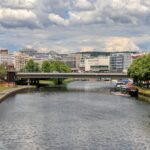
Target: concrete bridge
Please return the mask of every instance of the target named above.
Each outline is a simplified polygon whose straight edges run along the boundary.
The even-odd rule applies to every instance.
[[[14,82],[16,78],[21,79],[26,80],[28,84],[39,85],[39,80],[54,79],[58,79],[57,84],[62,84],[63,79],[69,78],[73,78],[78,79],[76,78],[83,79],[89,79],[93,78],[98,79],[104,78],[117,79],[121,79],[129,77],[126,75],[128,74],[122,73],[32,73],[34,72],[26,73],[18,73],[13,71],[9,71],[7,74],[7,78],[8,82]],[[22,83],[24,82],[22,81],[21,81]]]
[[[58,78],[106,78],[117,79],[126,78],[129,76],[125,73],[16,73],[16,77],[23,79],[43,79]]]

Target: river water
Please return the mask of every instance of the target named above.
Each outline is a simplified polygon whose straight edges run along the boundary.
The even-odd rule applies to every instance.
[[[11,96],[0,104],[0,150],[150,150],[150,104],[133,99],[135,98],[116,96],[112,95],[107,87],[109,87],[111,83],[89,82],[76,82],[70,83],[66,89],[62,88],[46,89],[40,89],[32,91],[28,90]]]

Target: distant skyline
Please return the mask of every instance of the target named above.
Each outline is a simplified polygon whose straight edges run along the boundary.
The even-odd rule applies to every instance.
[[[0,3],[0,48],[6,48],[12,51],[15,50],[19,50],[23,48],[34,48],[39,49],[43,51],[48,50],[54,50],[61,53],[68,53],[82,51],[113,51],[136,50],[145,50],[150,51],[150,1],[148,0],[2,0]]]

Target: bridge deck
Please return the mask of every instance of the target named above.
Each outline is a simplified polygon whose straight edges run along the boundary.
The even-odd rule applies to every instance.
[[[126,78],[129,76],[125,73],[16,73],[16,76],[20,78],[29,79],[29,78],[33,79],[31,78],[37,79],[41,79],[56,78]]]

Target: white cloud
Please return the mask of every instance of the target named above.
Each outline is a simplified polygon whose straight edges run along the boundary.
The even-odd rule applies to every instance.
[[[94,9],[94,7],[92,3],[87,0],[77,0],[75,1],[74,2],[74,7],[81,10],[87,10]]]
[[[60,17],[59,12],[57,14],[57,18],[55,21],[54,16],[50,20],[55,23],[59,25],[63,25],[82,24],[93,24],[97,23],[102,24],[131,24],[135,25],[148,24],[150,23],[150,13],[150,5],[145,5],[145,1],[143,4],[140,0],[107,0],[103,1],[99,0],[94,1],[82,0],[74,0],[72,4],[70,9],[68,9],[68,16]],[[56,20],[58,20],[62,23],[56,23]]]
[[[33,8],[35,3],[39,0],[1,0],[0,2],[0,6],[2,6],[6,8]]]
[[[58,25],[62,25],[66,26],[76,24],[86,24],[95,23],[101,21],[101,18],[99,17],[97,12],[95,11],[70,11],[68,15],[69,15],[69,18],[67,19],[65,19],[57,14],[49,14],[49,17],[50,21]]]
[[[83,52],[87,52],[92,51],[95,49],[92,47],[88,47],[84,46],[86,47],[81,47],[81,51]]]
[[[108,50],[119,49],[117,50],[132,49],[138,49],[138,46],[150,48],[150,33],[149,29],[150,21],[150,0],[0,0],[0,31],[4,34],[0,34],[0,46],[7,47],[23,47],[26,45],[31,45],[35,47],[47,47],[51,49],[58,50],[59,53],[62,48],[62,51],[72,51],[70,52],[77,51],[87,49],[92,49],[101,51],[106,49]],[[143,36],[147,33],[147,37]],[[41,43],[36,45],[33,43]],[[119,45],[120,42],[123,45]]]
[[[58,25],[62,25],[66,26],[69,25],[69,22],[70,21],[66,20],[60,16],[56,14],[49,14],[49,16],[48,16],[51,22],[52,22]]]
[[[39,26],[38,25],[38,21],[36,16],[32,11],[23,9],[15,9],[5,8],[1,8],[0,11],[0,24],[4,27],[9,27],[7,28],[16,27],[26,27],[26,26],[30,28],[35,27]]]
[[[36,17],[36,16],[32,11],[17,9],[17,10],[6,8],[8,9],[3,8],[5,9],[0,9],[0,19],[6,19],[11,18],[21,20],[31,19],[35,19]]]
[[[92,23],[93,22],[94,23],[99,20],[100,22],[101,19],[97,16],[97,12],[95,11],[81,11],[79,12],[70,12],[69,14],[70,18],[69,21],[74,24],[78,23],[82,24],[83,22],[83,24]]]
[[[95,23],[104,24],[113,24],[118,25],[123,24],[127,25],[131,24],[136,25],[149,25],[150,23],[150,3],[146,0],[104,0],[106,1],[98,0],[71,0],[73,1],[67,0],[2,0],[4,1],[0,1],[0,8],[3,9],[14,9],[16,12],[16,8],[20,10],[26,11],[26,9],[27,9],[35,13],[40,21],[44,26],[48,26],[51,25],[49,21],[46,20],[48,17],[52,24],[53,23],[57,25],[61,25],[65,26],[77,24],[97,24]]]
[[[139,48],[131,39],[122,37],[114,37],[106,41],[106,51],[112,52],[114,51],[118,52],[129,51],[135,51],[139,50]]]

